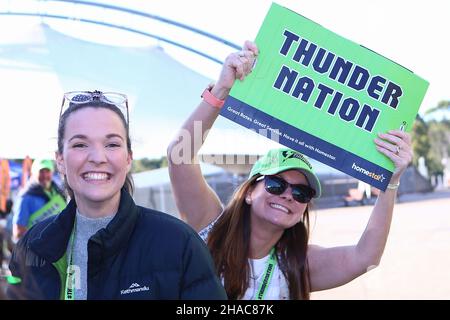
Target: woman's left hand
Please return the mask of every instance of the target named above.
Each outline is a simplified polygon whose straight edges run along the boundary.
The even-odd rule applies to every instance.
[[[251,72],[258,54],[259,52],[257,47],[255,43],[247,40],[244,45],[241,51],[230,54],[225,60],[218,80],[217,81],[215,86],[221,89],[225,89],[229,91],[233,85],[236,79],[243,81],[245,77],[249,75]]]
[[[393,174],[390,183],[397,183],[400,179],[400,177],[406,169],[411,161],[412,161],[413,155],[411,143],[411,138],[409,134],[400,130],[391,130],[386,133],[379,133],[377,138],[374,141],[376,145],[377,150],[385,155],[392,160],[395,166],[395,170]]]

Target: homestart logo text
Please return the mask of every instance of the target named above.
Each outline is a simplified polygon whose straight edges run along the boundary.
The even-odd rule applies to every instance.
[[[383,174],[379,175],[378,175],[373,172],[367,170],[358,166],[354,163],[352,165],[352,169],[363,174],[372,178],[375,180],[382,182],[383,182],[385,178]]]

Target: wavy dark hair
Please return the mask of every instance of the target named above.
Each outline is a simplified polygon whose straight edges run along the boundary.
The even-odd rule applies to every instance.
[[[218,275],[224,278],[224,286],[229,299],[234,300],[242,298],[249,286],[250,272],[249,260],[250,248],[250,205],[246,203],[245,198],[249,190],[254,186],[259,175],[256,175],[241,185],[234,193],[231,200],[209,234],[207,243],[213,258]],[[291,300],[310,299],[310,279],[307,258],[307,250],[309,235],[309,215],[310,203],[303,214],[303,220],[285,231],[276,245],[275,249],[280,269],[287,280]]]
[[[61,116],[59,120],[58,133],[58,151],[61,155],[63,151],[64,141],[64,136],[68,117],[74,112],[81,109],[89,107],[94,108],[102,108],[110,110],[117,114],[121,120],[126,132],[126,139],[127,149],[130,154],[132,154],[131,143],[129,132],[129,125],[125,119],[124,115],[116,105],[107,103],[99,100],[93,100],[87,103],[75,104],[70,104],[69,108],[67,108]],[[127,174],[123,187],[132,195],[134,191],[134,185],[132,177],[130,173]],[[68,184],[65,175],[64,178],[64,185],[66,190],[68,194],[72,199],[74,195],[73,191]]]

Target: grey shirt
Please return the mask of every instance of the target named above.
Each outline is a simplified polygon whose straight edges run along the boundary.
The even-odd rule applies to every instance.
[[[67,253],[68,265],[72,256],[72,263],[75,269],[75,287],[74,298],[77,300],[87,300],[87,274],[88,252],[87,244],[90,238],[99,230],[106,227],[113,218],[115,214],[109,216],[98,218],[89,218],[80,214],[77,209],[76,216],[76,222],[73,246],[73,255],[72,252],[72,242],[69,241]]]

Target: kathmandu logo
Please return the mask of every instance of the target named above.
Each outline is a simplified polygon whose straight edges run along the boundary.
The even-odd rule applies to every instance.
[[[293,151],[283,151],[282,154],[284,158],[283,162],[287,160],[292,158],[296,158],[300,160],[306,164],[311,170],[312,168],[312,167],[308,160],[302,155]]]
[[[379,175],[378,175],[373,172],[367,170],[363,168],[358,166],[354,163],[352,165],[352,169],[376,180],[382,182],[383,182],[385,178],[383,174]]]
[[[148,291],[150,290],[149,287],[145,286],[141,286],[137,283],[133,283],[129,288],[125,290],[121,290],[120,293],[122,295],[144,291]]]

